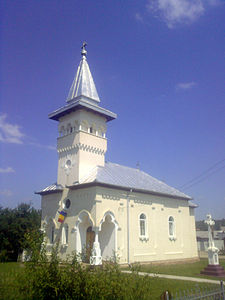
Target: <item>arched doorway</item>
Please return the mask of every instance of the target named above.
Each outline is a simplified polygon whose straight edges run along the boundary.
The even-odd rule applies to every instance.
[[[89,263],[93,247],[93,246],[95,239],[95,233],[92,228],[92,226],[89,226],[86,231],[86,259],[85,259],[87,263]]]
[[[95,234],[92,228],[93,224],[93,222],[88,212],[84,211],[82,211],[79,215],[78,220],[75,227],[76,231],[76,249],[77,253],[81,255],[81,260],[87,262],[85,261],[89,262],[89,260],[87,260],[87,251],[90,259],[90,255],[94,240],[95,236],[93,235]]]
[[[104,216],[100,224],[99,230],[99,239],[102,257],[103,260],[108,260],[106,259],[114,258],[116,253],[117,247],[117,233],[118,225],[112,212],[107,212]]]

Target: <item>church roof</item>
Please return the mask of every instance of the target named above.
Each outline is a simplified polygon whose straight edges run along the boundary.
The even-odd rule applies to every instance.
[[[87,52],[85,48],[86,44],[87,43],[83,43],[81,55],[83,56],[78,67],[77,72],[74,79],[67,98],[67,104],[60,108],[49,114],[49,118],[58,121],[60,117],[64,116],[71,112],[75,111],[81,108],[87,110],[97,113],[106,118],[107,122],[114,119],[118,116],[116,114],[99,106],[100,100],[96,89],[95,84],[88,65],[86,57]]]
[[[34,193],[37,194],[43,195],[51,193],[62,192],[63,190],[63,186],[59,184],[55,183],[53,184],[49,186],[48,186],[42,190],[37,192]]]
[[[127,189],[132,189],[136,191],[157,194],[190,200],[192,198],[187,195],[161,181],[138,169],[132,168],[109,162],[106,162],[104,167],[100,166],[96,167],[82,180],[69,188],[76,188],[79,186],[84,184],[97,183],[108,186],[114,186]]]
[[[75,98],[74,99],[74,100],[70,102],[66,105],[56,110],[48,115],[49,118],[53,120],[59,120],[59,118],[69,113],[77,110],[81,108],[92,111],[105,117],[107,121],[109,121],[114,120],[117,116],[116,114],[91,102],[91,99],[84,96],[79,96]]]

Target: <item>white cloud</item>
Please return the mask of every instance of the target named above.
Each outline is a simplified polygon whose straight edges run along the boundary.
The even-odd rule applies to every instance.
[[[187,82],[185,83],[179,83],[176,85],[176,89],[179,90],[187,90],[192,88],[197,84],[194,82]]]
[[[5,114],[1,114],[0,117],[0,142],[9,143],[11,143],[22,144],[23,142],[22,138],[23,140],[24,135],[21,131],[20,126],[19,126],[15,124],[11,124],[6,122],[7,115]]]
[[[147,10],[152,13],[159,15],[169,28],[174,28],[178,24],[189,24],[193,22],[201,16],[203,15],[208,5],[209,6],[214,6],[220,4],[222,0],[148,0],[147,5]]]
[[[13,195],[12,191],[7,189],[3,190],[0,190],[0,195],[7,197],[9,197]]]
[[[6,167],[8,168],[3,169],[5,168],[0,168],[0,173],[13,173],[16,171],[11,167]]]
[[[136,13],[135,15],[135,19],[139,22],[143,22],[144,21],[142,15],[140,13]]]
[[[29,142],[30,145],[40,148],[44,148],[50,150],[54,150],[55,152],[56,148],[55,146],[47,145],[43,145],[39,143],[35,142]]]
[[[24,135],[21,131],[21,126],[17,125],[18,124],[13,124],[6,122],[7,114],[0,114],[0,142],[7,143],[24,144],[23,138],[25,137],[25,133]],[[51,150],[56,150],[56,147],[49,145],[43,145],[37,142],[30,142],[28,141],[30,138],[26,136],[27,140],[25,143],[25,144],[29,144],[39,148],[43,148]],[[3,172],[3,169],[0,169],[0,172]]]

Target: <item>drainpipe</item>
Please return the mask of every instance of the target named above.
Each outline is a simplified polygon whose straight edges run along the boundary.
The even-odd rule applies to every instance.
[[[127,262],[129,265],[130,261],[130,196],[129,198],[131,191],[132,193],[132,189],[130,189],[130,190],[127,194]]]

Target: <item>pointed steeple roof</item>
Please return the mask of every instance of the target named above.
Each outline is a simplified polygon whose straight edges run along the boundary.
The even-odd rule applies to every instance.
[[[56,110],[49,114],[49,118],[58,121],[61,117],[66,115],[79,109],[84,109],[98,114],[106,118],[106,122],[113,120],[118,116],[116,114],[106,109],[99,106],[100,100],[92,77],[86,58],[87,52],[85,48],[86,44],[84,41],[82,48],[81,56],[82,54],[82,59],[80,63],[75,77],[68,95],[67,101],[66,105]]]
[[[96,102],[100,102],[100,100],[96,89],[95,84],[88,65],[86,57],[87,53],[86,49],[85,48],[87,44],[84,42],[82,48],[81,46],[82,51],[81,52],[82,58],[78,67],[78,69],[76,75],[74,79],[67,98],[67,102],[69,102],[75,98],[79,96],[84,96],[96,101]]]

